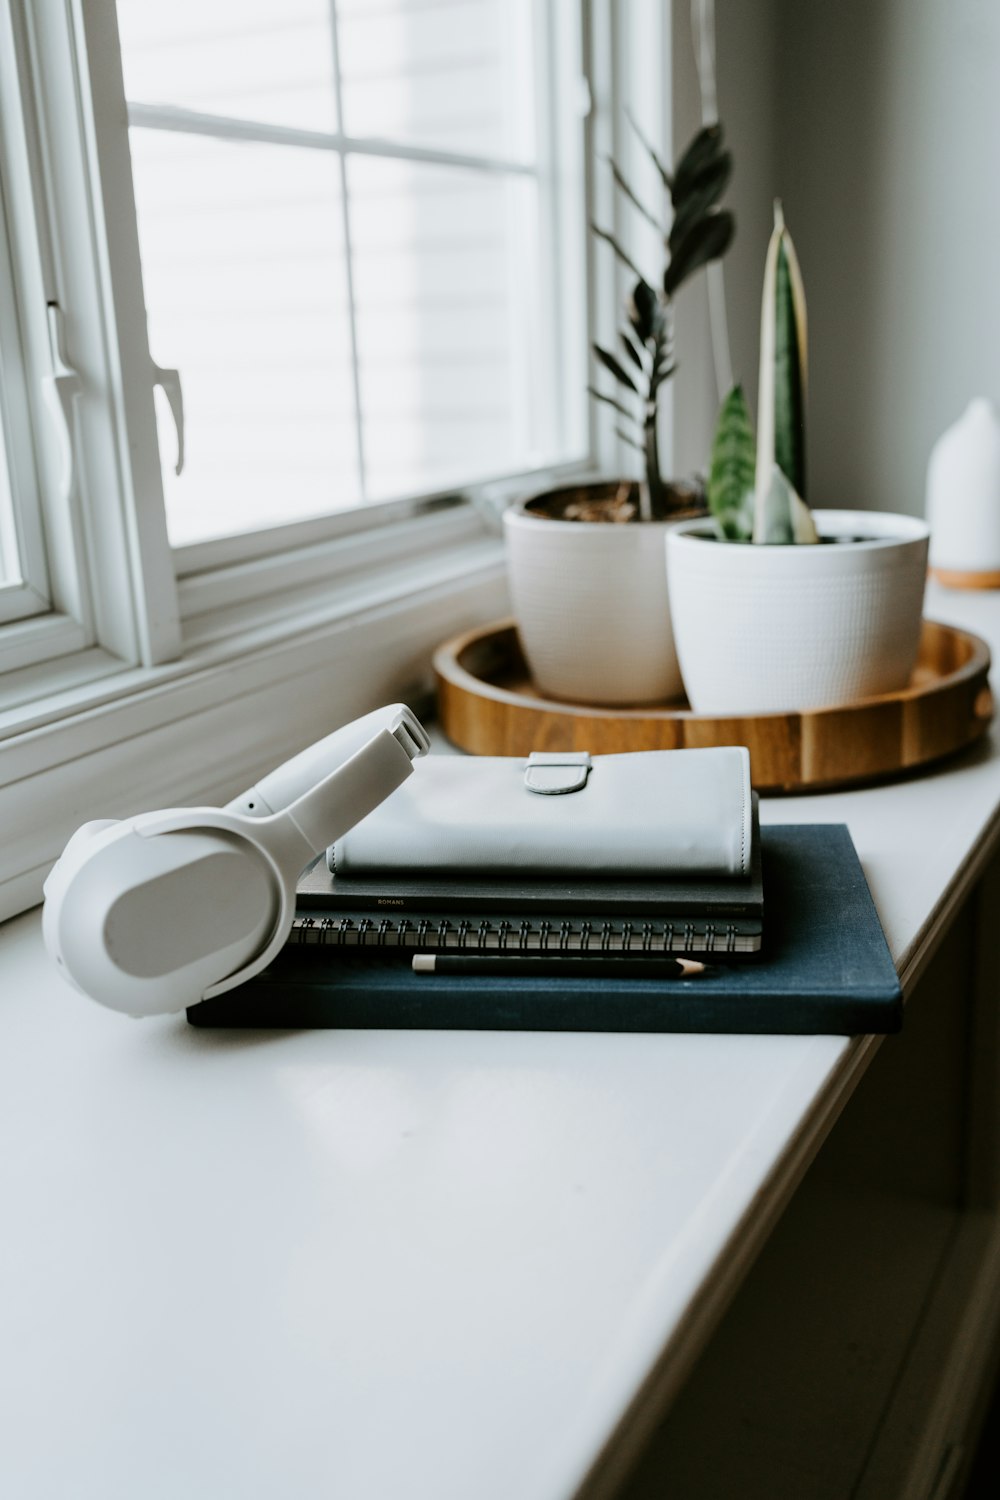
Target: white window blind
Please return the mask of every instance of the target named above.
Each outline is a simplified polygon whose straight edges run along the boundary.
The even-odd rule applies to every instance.
[[[155,361],[180,370],[185,406],[186,470],[173,473],[176,444],[165,402],[159,416],[168,530],[176,546],[474,483],[583,457],[584,369],[573,371],[574,398],[567,403],[559,311],[572,286],[559,259],[559,234],[573,180],[555,170],[557,92],[551,86],[558,6],[527,0],[175,0],[168,6],[120,0],[118,8],[150,348]]]

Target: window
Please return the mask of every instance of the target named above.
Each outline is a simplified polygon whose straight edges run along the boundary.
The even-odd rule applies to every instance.
[[[160,437],[168,529],[175,546],[445,489],[584,456],[582,411],[565,412],[555,397],[563,358],[540,310],[558,307],[566,289],[556,277],[554,229],[558,207],[549,111],[553,6],[522,0],[177,0],[168,6],[119,0],[118,11],[150,346],[155,359],[180,370],[184,393],[185,469],[177,476],[169,412],[161,412]]]
[[[431,647],[448,633],[506,611],[502,550],[485,501],[588,469],[596,429],[585,395],[590,317],[583,141],[591,102],[582,61],[589,48],[606,145],[624,11],[606,0],[87,0],[0,0],[0,827],[0,919],[37,899],[42,877],[80,818],[226,796],[292,750],[374,703],[427,690]],[[644,56],[662,7],[640,0]]]
[[[586,462],[588,442],[582,378],[585,330],[579,18],[574,0],[183,0],[167,6],[116,0],[0,0],[3,136],[0,195],[0,624],[21,621],[19,633],[0,628],[0,668],[22,673],[0,681],[0,710],[51,692],[52,676],[23,670],[77,652],[82,677],[176,660],[191,646],[185,619],[274,593],[317,571],[315,547],[377,525],[380,555],[414,546],[405,529],[390,543],[385,525],[509,475]],[[439,544],[442,523],[424,529],[431,550]]]

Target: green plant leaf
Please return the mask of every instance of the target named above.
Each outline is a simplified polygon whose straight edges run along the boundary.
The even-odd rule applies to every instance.
[[[632,362],[644,377],[646,372],[646,368],[638,347],[626,331],[620,329],[619,336],[623,346]]]
[[[783,473],[775,466],[772,473],[772,482],[764,498],[764,502],[753,537],[755,543],[772,544],[791,544],[795,541],[791,510],[791,487]]]
[[[603,392],[592,386],[587,386],[588,393],[595,399],[612,407],[622,416],[631,422],[639,423],[637,417],[621,402],[614,397]]]
[[[595,236],[608,244],[612,249],[622,264],[642,281],[642,273],[613,235],[595,224],[591,224],[591,228]]]
[[[811,513],[803,500],[796,492],[776,463],[772,468],[770,485],[764,498],[763,506],[758,506],[754,526],[753,541],[757,543],[778,544],[802,544],[819,543],[819,538]]]
[[[664,311],[657,293],[641,276],[633,291],[627,311],[629,320],[642,344],[664,337],[666,329],[666,320]]]
[[[667,296],[672,297],[681,284],[705,264],[722,256],[731,242],[736,226],[730,211],[717,209],[711,211],[693,225],[674,250],[664,276],[664,289]]]
[[[663,228],[662,222],[645,206],[631,186],[620,169],[612,158],[608,157],[607,160],[611,170],[614,181],[624,195],[646,221],[655,229],[662,232]]]
[[[650,380],[650,397],[654,397],[660,386],[675,373],[677,367],[675,362],[662,362],[656,366]]]
[[[637,123],[631,111],[627,109],[625,111],[626,117],[631,127],[656,168],[665,188],[670,192],[673,186],[672,177],[654,148]]]
[[[774,204],[774,228],[769,242],[765,264],[761,317],[760,369],[758,387],[758,451],[756,484],[758,515],[755,525],[755,540],[767,532],[770,495],[775,468],[783,473],[800,504],[805,505],[805,403],[807,372],[807,341],[805,296],[794,247],[784,222],[780,201]]]
[[[641,454],[645,455],[645,449],[642,443],[619,426],[614,429],[617,436],[629,446]]]
[[[701,128],[690,141],[675,168],[671,192],[675,208],[687,195],[694,180],[721,153],[723,134],[721,124],[717,122]]]
[[[600,361],[615,377],[618,381],[636,394],[640,394],[638,388],[627,371],[623,367],[615,355],[595,343],[591,346],[596,356]]]
[[[733,160],[730,152],[724,152],[712,161],[693,179],[689,190],[681,200],[675,204],[675,213],[668,239],[668,248],[673,252],[695,222],[704,217],[723,194],[732,174]]]
[[[802,362],[799,317],[788,250],[787,233],[779,243],[776,267],[774,368],[775,374],[774,439],[774,459],[796,492],[804,498],[806,492],[805,431],[805,373]]]
[[[753,533],[754,510],[755,443],[748,409],[742,387],[737,384],[729,393],[720,410],[713,443],[707,497],[709,509],[723,538],[727,540],[750,542]]]

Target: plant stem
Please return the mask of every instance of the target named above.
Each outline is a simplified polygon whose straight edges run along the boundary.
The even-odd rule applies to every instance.
[[[658,411],[658,386],[657,369],[663,356],[667,341],[666,334],[661,334],[654,340],[646,401],[644,425],[645,473],[645,484],[639,486],[640,502],[639,519],[647,521],[662,517],[666,511],[666,492],[661,475],[658,447],[657,415]],[[668,307],[667,319],[671,312]]]
[[[640,507],[639,512],[640,520],[648,521],[663,513],[663,488],[659,463],[657,425],[657,402],[653,399],[647,402],[644,430],[645,464],[645,484],[639,486]]]

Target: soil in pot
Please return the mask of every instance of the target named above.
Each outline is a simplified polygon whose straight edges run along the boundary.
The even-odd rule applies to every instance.
[[[622,524],[641,521],[639,487],[635,482],[624,481],[605,484],[591,484],[554,490],[526,502],[525,509],[528,513],[549,520],[589,523]],[[707,513],[704,488],[696,482],[675,481],[663,487],[667,505],[658,507],[649,519],[656,521],[695,519]]]

